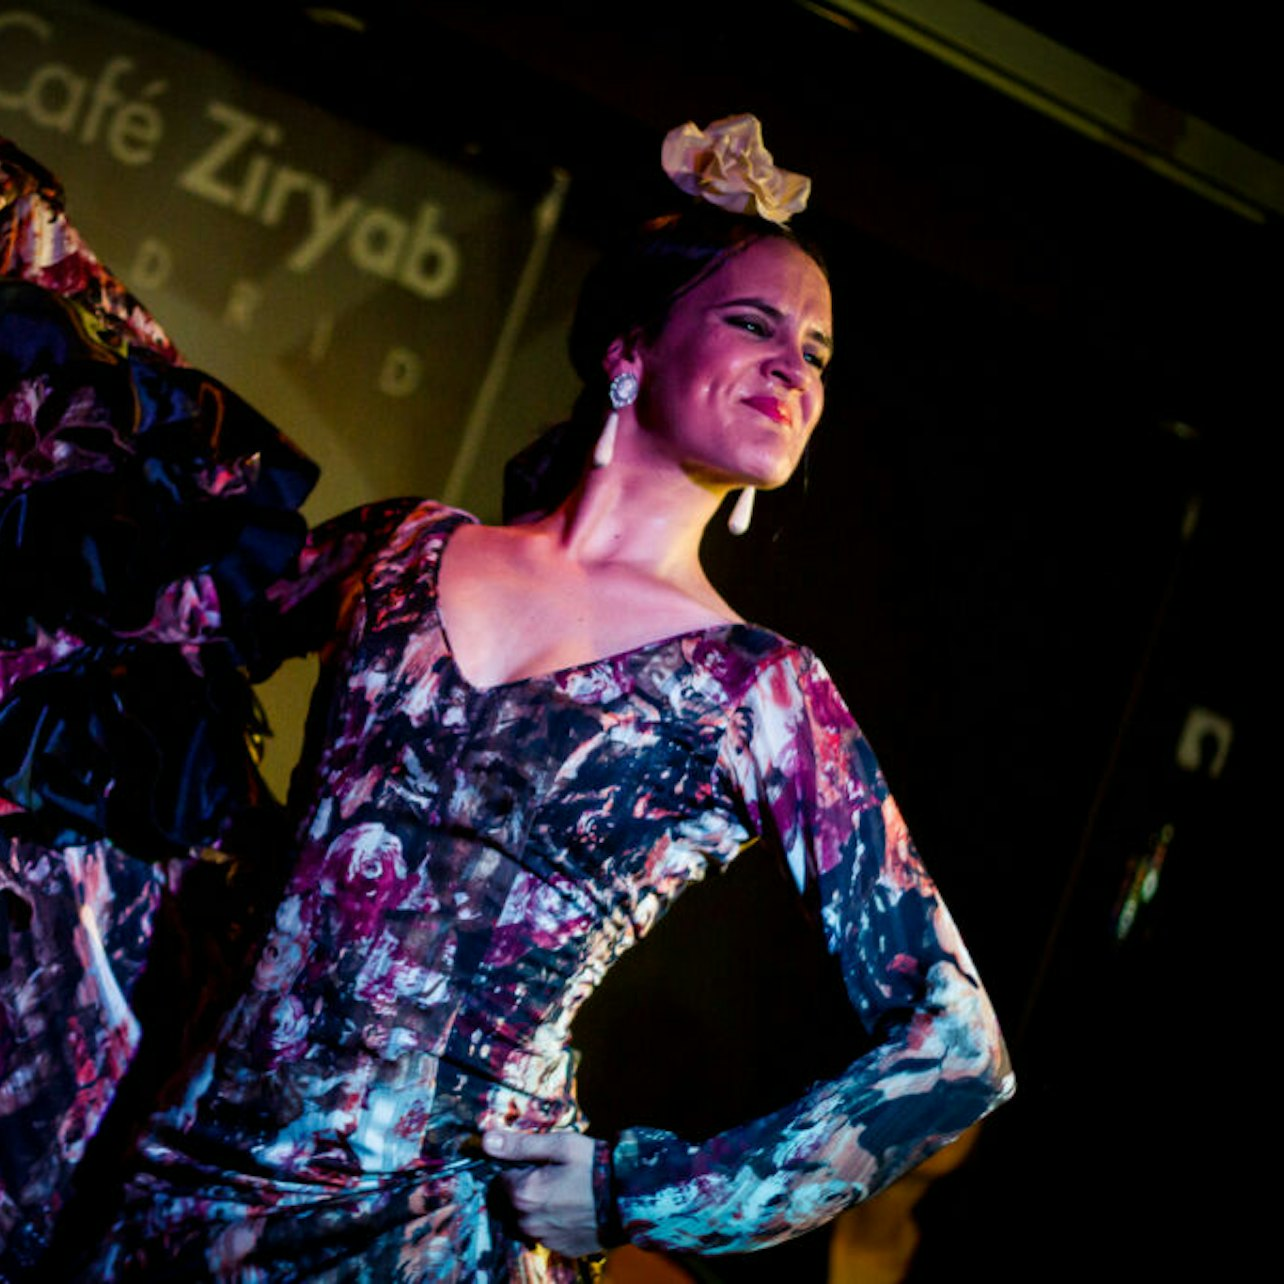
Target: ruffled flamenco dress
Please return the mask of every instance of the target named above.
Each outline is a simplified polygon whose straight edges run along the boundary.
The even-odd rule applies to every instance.
[[[108,1172],[140,1109],[234,981],[260,903],[269,902],[277,855],[288,849],[281,812],[257,774],[254,739],[261,729],[250,683],[272,668],[268,589],[296,559],[307,532],[297,508],[315,482],[316,468],[266,421],[219,382],[185,365],[160,327],[90,251],[66,218],[57,181],[17,148],[0,139],[0,1281],[31,1277],[40,1269],[60,1214],[93,1200],[94,1174]]]

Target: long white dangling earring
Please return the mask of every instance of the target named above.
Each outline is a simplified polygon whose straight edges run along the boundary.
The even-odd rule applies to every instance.
[[[628,371],[617,374],[610,382],[608,392],[612,408],[594,448],[593,457],[594,466],[600,468],[608,466],[613,458],[618,422],[618,411],[632,404],[638,396],[638,380],[636,375]]]
[[[755,496],[755,487],[746,485],[742,490],[730,514],[728,521],[728,528],[731,534],[737,536],[742,535],[747,532],[751,523]]]

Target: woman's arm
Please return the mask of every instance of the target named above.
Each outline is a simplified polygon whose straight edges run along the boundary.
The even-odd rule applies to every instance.
[[[613,1146],[611,1179],[616,1208],[628,1239],[645,1246],[701,1252],[745,1251],[802,1233],[881,1189],[1010,1096],[1014,1084],[996,1017],[956,929],[922,864],[868,746],[819,662],[805,652],[792,652],[761,674],[736,716],[721,759],[726,779],[744,801],[751,829],[779,844],[797,882],[817,892],[826,943],[840,960],[849,996],[863,1024],[879,1043],[836,1079],[818,1083],[790,1106],[697,1144],[654,1128],[626,1128]]]

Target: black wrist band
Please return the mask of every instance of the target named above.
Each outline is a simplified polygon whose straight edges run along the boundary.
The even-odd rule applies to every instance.
[[[594,1205],[599,1241],[603,1248],[611,1248],[626,1242],[616,1196],[612,1156],[612,1141],[596,1138],[593,1162],[593,1183]]]

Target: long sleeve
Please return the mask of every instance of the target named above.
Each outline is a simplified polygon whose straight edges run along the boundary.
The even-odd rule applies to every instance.
[[[877,763],[821,664],[806,652],[794,650],[764,669],[736,711],[719,760],[725,785],[739,796],[750,832],[778,845],[798,885],[818,897],[827,946],[839,959],[854,1010],[877,1044],[835,1079],[817,1084],[786,1108],[696,1144],[652,1127],[624,1130],[613,1147],[613,1182],[620,1219],[629,1238],[640,1245],[707,1253],[749,1250],[800,1234],[888,1184],[1010,1096],[1015,1085],[996,1018],[957,930],[919,859]]]

